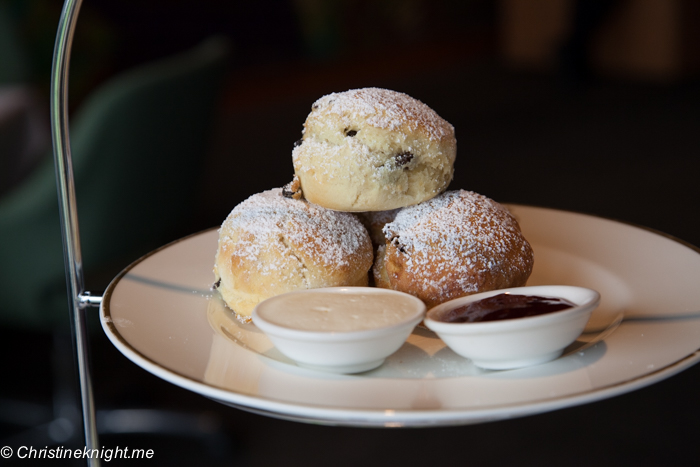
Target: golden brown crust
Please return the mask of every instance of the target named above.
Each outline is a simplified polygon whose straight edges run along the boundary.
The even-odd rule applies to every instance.
[[[506,209],[494,201],[480,195],[462,190],[449,192],[422,204],[401,210],[394,221],[386,225],[384,229],[386,244],[384,251],[377,255],[373,272],[377,286],[403,291],[418,296],[430,307],[458,297],[484,291],[525,285],[533,266],[533,251],[521,232],[516,220]]]
[[[331,211],[303,201],[284,197],[280,188],[254,195],[236,207],[223,223],[219,233],[219,241],[214,271],[216,280],[221,279],[218,289],[228,306],[241,316],[249,316],[257,303],[269,297],[294,290],[334,286],[367,285],[368,275],[373,259],[371,242],[366,230],[352,214]]]
[[[362,212],[356,213],[359,219],[368,231],[373,244],[375,248],[385,243],[383,231],[384,226],[389,222],[393,221],[400,209],[393,209],[395,210],[381,211],[374,211]]]

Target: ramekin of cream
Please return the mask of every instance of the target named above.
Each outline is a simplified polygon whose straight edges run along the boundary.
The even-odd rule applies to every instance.
[[[408,294],[392,290],[368,287],[332,287],[291,292],[270,298],[257,305],[252,314],[253,323],[268,336],[277,349],[303,367],[337,373],[356,373],[371,370],[381,365],[387,357],[397,351],[404,343],[415,327],[425,317],[426,307],[422,301]]]

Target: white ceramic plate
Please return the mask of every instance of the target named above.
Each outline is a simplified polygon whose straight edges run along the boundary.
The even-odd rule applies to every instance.
[[[211,290],[218,230],[206,231],[170,244],[133,263],[114,280],[104,295],[101,310],[103,328],[116,347],[137,365],[170,382],[231,406],[284,419],[346,426],[429,426],[467,424],[527,415],[599,400],[653,384],[691,366],[700,359],[700,251],[666,236],[622,223],[586,215],[534,207],[510,206],[535,252],[535,267],[528,285],[561,284],[594,288],[602,294],[601,305],[594,313],[585,334],[557,360],[533,367],[499,372],[480,370],[451,351],[430,331],[417,329],[405,345],[376,370],[358,375],[337,375],[302,369],[280,354],[253,325],[240,325]]]

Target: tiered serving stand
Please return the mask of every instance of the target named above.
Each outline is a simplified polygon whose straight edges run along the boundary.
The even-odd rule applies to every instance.
[[[351,426],[426,426],[467,424],[533,414],[607,398],[637,389],[671,376],[700,361],[700,287],[700,249],[650,230],[587,215],[523,206],[511,206],[538,258],[529,285],[565,284],[589,287],[601,291],[601,306],[581,339],[556,361],[528,369],[500,372],[483,372],[455,356],[427,331],[417,330],[398,354],[377,370],[358,376],[331,376],[298,368],[278,354],[254,327],[239,325],[209,290],[217,233],[213,230],[197,234],[153,252],[120,272],[102,297],[85,292],[68,129],[68,67],[73,34],[82,0],[66,0],[58,28],[51,82],[51,109],[53,141],[72,329],[77,359],[86,445],[89,450],[99,448],[89,365],[86,319],[87,309],[100,306],[103,328],[112,342],[125,356],[148,371],[172,383],[234,407],[279,418],[318,423]],[[99,465],[99,459],[88,459],[89,465]]]
[[[71,160],[68,114],[68,89],[70,56],[74,32],[82,0],[66,0],[61,14],[54,51],[51,79],[51,125],[62,231],[69,301],[69,310],[78,369],[86,446],[90,450],[99,448],[88,352],[86,308],[99,305],[102,297],[92,297],[85,291],[80,242],[76,199]],[[88,460],[89,465],[97,466],[101,462],[96,458]]]

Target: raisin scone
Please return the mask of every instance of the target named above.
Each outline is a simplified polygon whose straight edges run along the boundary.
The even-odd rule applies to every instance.
[[[532,271],[534,260],[532,247],[524,237],[516,220],[505,207],[486,197],[473,192],[461,190],[447,192],[426,202],[400,210],[393,221],[384,226],[385,245],[379,247],[373,270],[375,285],[413,294],[425,302],[429,308],[452,299],[480,292],[525,285]]]
[[[434,197],[445,190],[453,178],[456,144],[454,127],[425,104],[403,93],[379,88],[364,88],[326,95],[315,102],[304,124],[303,137],[293,150],[293,165],[307,200],[327,208],[342,211],[383,211],[416,204]]]
[[[303,200],[284,196],[281,188],[255,194],[235,207],[221,226],[214,268],[216,287],[223,299],[241,321],[248,321],[255,306],[265,299],[279,294],[296,290],[336,286],[366,286],[373,261],[372,244],[366,229],[353,214],[325,209]]]

